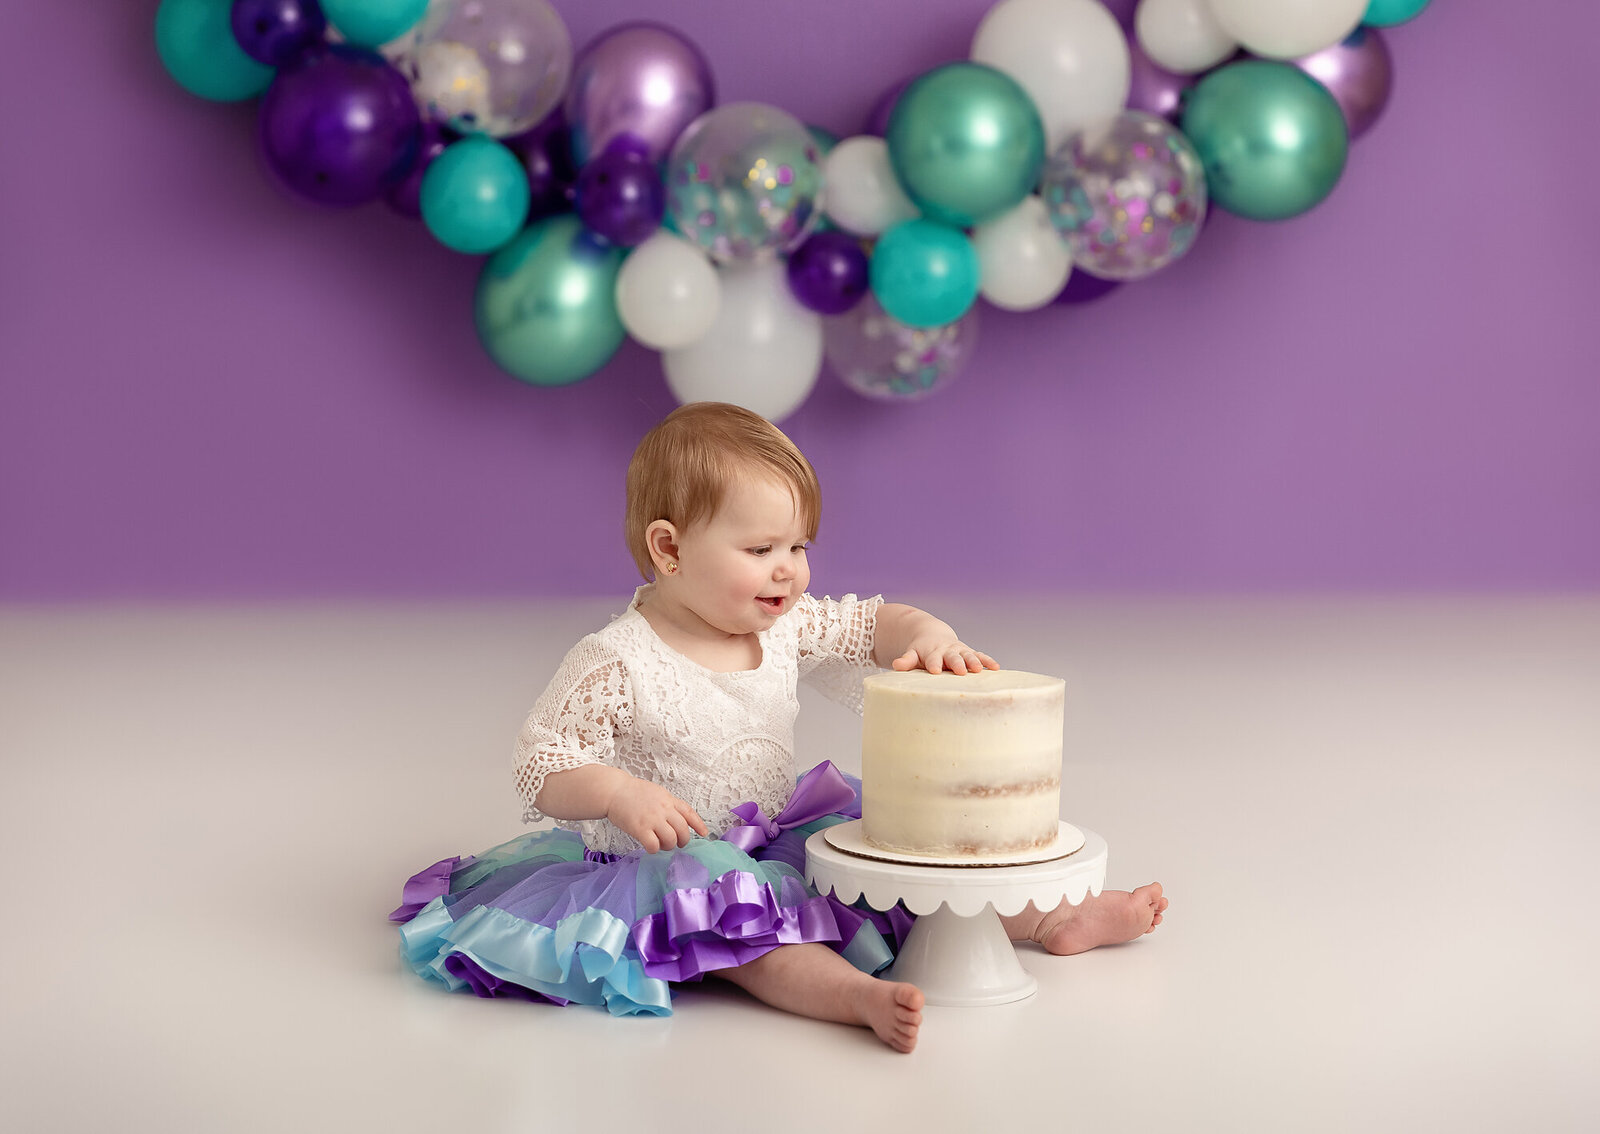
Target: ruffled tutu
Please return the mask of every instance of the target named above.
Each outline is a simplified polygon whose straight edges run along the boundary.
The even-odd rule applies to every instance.
[[[735,811],[745,823],[718,839],[694,838],[685,848],[615,857],[588,853],[579,835],[562,829],[531,832],[472,858],[445,859],[408,880],[402,904],[390,917],[401,924],[402,955],[418,974],[455,990],[469,989],[479,995],[605,1006],[613,1015],[671,1014],[671,985],[752,960],[781,945],[806,942],[826,943],[862,971],[875,972],[891,962],[913,919],[902,908],[884,913],[819,894],[804,881],[804,840],[817,830],[859,815],[859,782],[825,764],[803,777],[791,805],[770,821],[747,803]],[[809,795],[814,804],[798,809],[805,822],[791,822],[796,800]],[[837,808],[817,816],[817,799]]]

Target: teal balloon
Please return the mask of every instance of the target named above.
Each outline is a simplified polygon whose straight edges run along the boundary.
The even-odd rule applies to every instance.
[[[326,19],[351,43],[375,49],[397,38],[413,28],[425,13],[430,0],[321,0],[320,6]]]
[[[963,231],[944,223],[919,217],[896,225],[882,233],[871,256],[869,278],[872,292],[885,311],[905,325],[922,328],[942,326],[961,318],[974,303],[979,292],[980,264],[976,250]]]
[[[891,114],[885,135],[892,166],[901,184],[925,216],[965,229],[1011,209],[1033,190],[1046,155],[1045,132],[1039,113],[1024,89],[1005,73],[981,64],[962,61],[920,75],[900,95]]]
[[[1361,22],[1366,26],[1377,27],[1387,27],[1405,22],[1413,18],[1426,8],[1429,0],[1370,0]]]
[[[249,99],[263,92],[274,77],[276,70],[253,59],[242,50],[233,34],[231,24],[231,0],[162,0],[155,17],[155,35],[158,54],[168,73],[188,92],[209,100],[227,102]]]
[[[454,250],[474,254],[490,252],[507,243],[521,228],[529,213],[531,193],[527,172],[518,158],[504,145],[484,136],[471,136],[452,143],[426,168],[420,187],[420,211],[426,227],[440,242]]]
[[[1327,197],[1341,176],[1348,152],[1348,132],[1343,112],[1327,88],[1290,63],[1246,59],[1206,74],[1190,91],[1180,125],[1202,160],[1210,199],[1222,209],[1256,221],[1283,219],[1306,212]]]
[[[474,316],[480,341],[497,364],[519,380],[538,386],[561,386],[581,380],[601,368],[618,350],[626,336],[613,296],[625,251],[591,236],[574,214],[561,214],[537,220],[487,260],[478,281]]]

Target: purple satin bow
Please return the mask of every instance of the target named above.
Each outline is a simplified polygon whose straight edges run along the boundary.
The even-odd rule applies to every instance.
[[[772,841],[784,830],[801,826],[844,809],[854,802],[855,792],[844,776],[831,761],[823,761],[800,778],[790,799],[775,817],[769,819],[754,802],[745,802],[730,810],[741,821],[720,838],[748,854]]]

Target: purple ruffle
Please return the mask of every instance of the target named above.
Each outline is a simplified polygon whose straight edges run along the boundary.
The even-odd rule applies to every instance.
[[[730,872],[716,879],[706,888],[675,891],[664,896],[662,912],[639,919],[631,933],[646,975],[673,981],[695,980],[712,971],[737,966],[757,958],[780,945],[813,942],[842,946],[849,943],[827,898],[808,896],[803,886],[785,877],[779,890],[747,873]]]
[[[408,922],[433,899],[449,893],[451,875],[459,868],[474,861],[473,857],[454,856],[440,861],[413,875],[404,885],[401,904],[389,916],[390,921],[400,923]]]

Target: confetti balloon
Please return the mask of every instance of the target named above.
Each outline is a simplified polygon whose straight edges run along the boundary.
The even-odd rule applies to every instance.
[[[821,157],[814,138],[802,122],[778,108],[756,103],[734,103],[715,108],[692,123],[673,147],[667,166],[667,213],[673,228],[722,264],[748,264],[770,259],[802,242],[819,220],[823,180]]]
[[[1359,28],[1339,44],[1292,61],[1294,65],[1322,83],[1333,96],[1345,118],[1349,135],[1352,140],[1368,130],[1386,105],[1392,82],[1392,66],[1389,52],[1380,33],[1373,28]]]
[[[1295,216],[1315,206],[1332,191],[1343,171],[1348,149],[1347,127],[1338,104],[1326,87],[1289,63],[1247,58],[1210,72],[1193,88],[1182,116],[1182,128],[1203,162],[1210,198],[1218,207],[1249,219],[1270,220]]]
[[[562,101],[570,78],[573,56],[568,29],[547,0],[432,0],[423,18],[412,32],[384,48],[409,83],[425,116],[460,133],[476,132],[506,138],[536,126]]]
[[[475,298],[475,321],[480,340],[495,362],[514,377],[536,386],[561,386],[581,380],[606,365],[627,336],[615,305],[615,287],[624,252],[589,235],[575,215],[564,214],[535,221],[488,259],[480,275]]]
[[[1198,233],[1207,208],[1206,178],[1199,155],[1183,134],[1163,118],[1140,111],[1125,111],[1105,125],[1073,135],[1049,161],[1039,189],[1055,226],[1070,247],[1072,263],[1090,274],[1117,280],[1140,279],[1186,254]]]
[[[888,315],[870,295],[848,313],[824,321],[824,355],[829,368],[851,389],[866,397],[894,402],[920,399],[948,385],[965,366],[972,355],[980,326],[977,306],[953,323],[929,328],[910,327]]]

